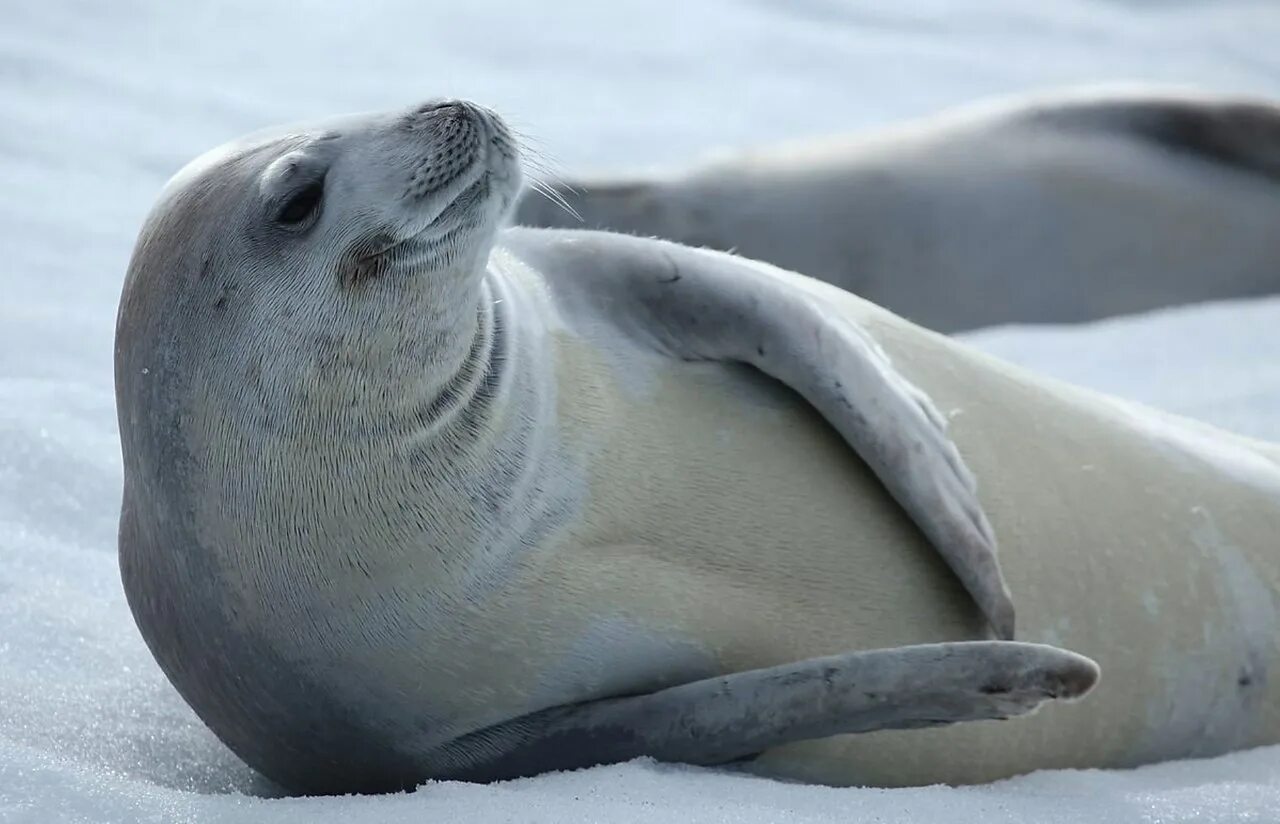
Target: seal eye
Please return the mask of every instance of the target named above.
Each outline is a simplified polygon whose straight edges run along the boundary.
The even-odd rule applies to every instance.
[[[289,198],[277,215],[277,221],[282,224],[289,225],[298,225],[314,213],[319,206],[323,196],[323,180],[318,180],[308,185]]]

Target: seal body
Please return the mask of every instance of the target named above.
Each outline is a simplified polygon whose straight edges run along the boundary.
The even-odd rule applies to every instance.
[[[751,670],[854,651],[987,638],[1004,582],[983,588],[985,518],[966,511],[966,472],[947,444],[894,432],[925,433],[940,411],[1000,542],[1000,562],[1021,617],[1020,638],[1073,649],[1101,663],[1103,682],[1086,700],[1015,721],[826,738],[765,748],[754,769],[828,783],[909,784],[982,781],[1046,767],[1123,766],[1277,741],[1277,614],[1280,477],[1274,449],[1033,376],[922,329],[830,285],[732,256],[610,234],[497,229],[518,185],[513,145],[495,114],[450,102],[248,140],[198,161],[171,184],[141,234],[121,304],[115,366],[126,479],[119,540],[123,583],[141,632],[170,680],[216,734],[250,764],[296,791],[331,792],[409,787],[430,777],[493,776],[485,766],[511,753],[557,751],[555,735],[529,740],[549,711],[576,730],[571,764],[589,764],[621,739],[644,737],[640,723],[575,728],[571,710],[704,682]],[[943,691],[900,727],[970,718],[975,696]],[[958,552],[921,500],[970,529],[977,552]],[[1004,676],[974,684],[988,698],[1014,690]],[[530,757],[513,775],[567,763]],[[772,702],[753,717],[762,724],[783,705]],[[900,687],[930,680],[932,663]],[[807,725],[805,739],[840,730]],[[750,729],[719,729],[751,742]]]
[[[1075,322],[1179,304],[1273,293],[1280,284],[1280,262],[1271,232],[1280,214],[1280,113],[1271,102],[1195,92],[1081,89],[978,104],[881,130],[724,154],[689,168],[616,178],[571,179],[559,192],[581,219],[535,191],[525,194],[516,216],[526,226],[606,229],[735,252],[833,283],[930,329],[950,331],[1004,323]]]
[[[1161,759],[1211,754],[1280,740],[1280,686],[1271,675],[1280,659],[1276,633],[1280,564],[1272,536],[1280,524],[1280,473],[1271,448],[1035,376],[931,333],[847,294],[797,277],[797,283],[865,325],[896,364],[952,418],[950,432],[977,476],[1019,612],[1021,638],[1080,651],[1099,662],[1104,676],[1097,690],[1081,703],[1047,707],[1031,719],[833,738],[781,747],[755,762],[763,772],[837,784],[895,785],[986,781],[1045,767],[1129,766]],[[546,556],[516,588],[564,614],[555,624],[580,627],[568,637],[596,641],[563,654],[562,675],[604,685],[616,673],[633,673],[641,661],[620,640],[641,627],[679,649],[698,650],[729,671],[835,652],[853,643],[871,648],[975,637],[981,630],[971,605],[874,479],[842,450],[837,439],[782,387],[740,370],[656,359],[574,313],[577,299],[555,300],[560,284],[597,277],[609,239],[558,240],[554,234],[512,235],[513,254],[496,253],[493,265],[535,294],[552,294],[537,315],[557,319],[540,346],[556,367],[560,433],[574,463],[587,467],[590,491],[564,550]],[[593,244],[593,253],[563,253],[574,242]],[[509,628],[532,619],[517,613],[499,624]]]

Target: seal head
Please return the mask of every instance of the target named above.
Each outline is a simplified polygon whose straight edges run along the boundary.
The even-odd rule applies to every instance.
[[[459,515],[446,534],[432,529],[451,509],[433,506],[432,465],[468,460],[458,438],[438,438],[435,452],[410,454],[415,434],[442,428],[475,391],[467,364],[487,356],[482,271],[521,181],[517,146],[495,114],[468,102],[435,101],[404,110],[255,135],[194,160],[166,188],[141,231],[125,284],[117,324],[116,387],[125,472],[120,539],[121,574],[138,626],[168,677],[203,719],[239,755],[274,779],[303,790],[370,787],[396,781],[405,755],[389,742],[395,713],[350,655],[379,647],[378,633],[420,645],[435,604],[433,581],[475,572],[433,562],[434,578],[404,579],[405,554],[435,559],[461,531],[483,527]],[[387,579],[403,583],[379,589],[393,604],[413,598],[415,613],[407,618],[365,591]],[[264,726],[311,730],[305,748]],[[423,726],[439,722],[419,707]],[[500,544],[486,535],[465,539]]]

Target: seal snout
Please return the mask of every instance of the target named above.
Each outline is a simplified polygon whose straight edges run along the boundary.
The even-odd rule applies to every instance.
[[[462,104],[447,103],[417,110],[411,117],[409,132],[424,134],[427,146],[412,174],[410,194],[417,201],[447,187],[464,175],[481,159],[483,144],[482,136],[483,124],[478,115]]]
[[[397,266],[403,270],[436,269],[485,250],[513,203],[521,182],[518,147],[499,115],[468,100],[439,99],[415,105],[377,122],[372,138],[359,149],[372,155],[368,167],[376,172],[362,175],[352,183],[375,216],[372,225],[366,223],[350,246],[340,282],[349,285],[371,280]]]
[[[462,99],[450,99],[424,103],[411,109],[401,121],[402,128],[411,133],[425,133],[432,139],[459,149],[468,147],[478,149],[498,139],[510,140],[505,124],[497,114],[477,104]]]
[[[406,114],[402,121],[402,126],[408,131],[413,132],[425,130],[434,133],[438,130],[455,133],[466,132],[484,124],[485,114],[479,106],[464,100],[446,100],[428,102],[415,107]]]
[[[423,153],[413,171],[408,194],[413,200],[422,201],[438,193],[444,194],[456,184],[463,183],[459,190],[451,193],[454,198],[468,187],[491,175],[504,183],[513,177],[511,170],[517,163],[518,153],[514,140],[498,115],[472,102],[456,99],[430,101],[413,107],[401,118],[401,128],[425,144]]]

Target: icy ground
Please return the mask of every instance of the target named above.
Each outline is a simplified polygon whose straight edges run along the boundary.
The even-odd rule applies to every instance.
[[[601,822],[1089,822],[1280,821],[1280,748],[1127,772],[1043,773],[986,787],[897,791],[819,789],[694,769],[639,763],[492,786],[433,785],[403,796],[338,799],[262,799],[269,791],[201,726],[163,680],[133,628],[118,582],[113,545],[120,471],[109,369],[115,304],[134,233],[163,180],[194,154],[243,132],[278,121],[397,105],[439,94],[472,96],[502,111],[565,169],[576,171],[686,160],[711,148],[883,123],[982,95],[1063,83],[1138,79],[1280,95],[1280,9],[1272,2],[1005,0],[960,5],[949,0],[712,0],[525,3],[512,0],[435,4],[384,1],[283,3],[45,0],[4,3],[0,16],[0,821],[7,822]],[[1280,299],[1175,311],[1074,329],[1002,329],[972,336],[980,346],[1044,371],[1246,432],[1280,439]]]

